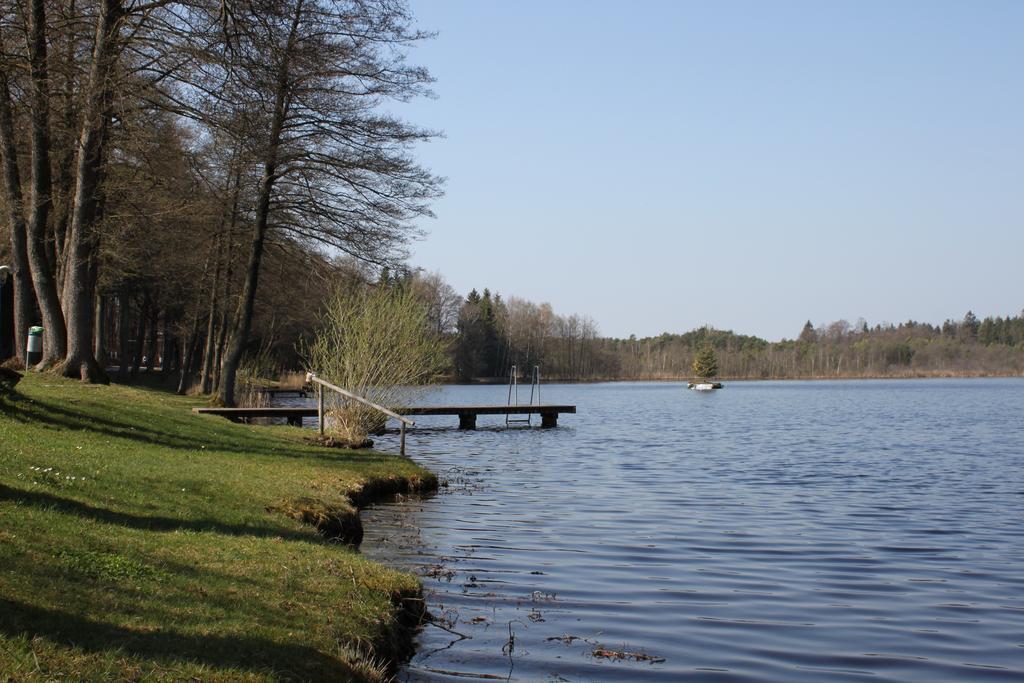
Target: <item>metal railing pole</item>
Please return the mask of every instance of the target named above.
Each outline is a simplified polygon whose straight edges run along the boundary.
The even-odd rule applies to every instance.
[[[324,386],[317,384],[318,392],[318,425],[319,435],[322,437],[325,431],[324,420],[325,417],[324,412]]]
[[[406,426],[404,422],[401,422],[400,433],[400,455],[405,456],[406,454]]]
[[[406,427],[415,425],[415,422],[389,409],[374,403],[364,398],[318,378],[314,373],[307,373],[306,378],[308,382],[316,383],[318,390],[318,408],[319,430],[320,435],[324,435],[324,388],[329,389],[347,398],[371,407],[400,422],[401,426],[401,454],[405,456],[405,443]]]

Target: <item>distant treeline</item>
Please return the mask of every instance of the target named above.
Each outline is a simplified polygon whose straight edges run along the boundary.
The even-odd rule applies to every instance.
[[[514,297],[504,299],[485,290],[482,295],[473,289],[459,309],[452,347],[452,365],[456,377],[462,381],[483,377],[507,377],[514,364],[527,375],[535,365],[541,366],[544,376],[575,380],[607,376],[619,366],[611,352],[603,348],[604,340],[599,338],[596,324],[588,317],[556,315],[549,304],[537,304]]]
[[[681,334],[666,333],[656,337],[620,339],[601,337],[592,318],[556,315],[549,304],[536,304],[513,297],[505,299],[484,289],[482,294],[473,290],[452,315],[452,364],[454,376],[463,381],[481,378],[507,377],[514,364],[524,376],[537,364],[545,378],[574,381],[608,379],[666,379],[691,377],[694,355],[704,346],[711,346],[717,355],[720,377],[733,378],[905,377],[959,375],[1024,375],[1024,315],[979,319],[970,311],[960,321],[948,320],[939,326],[915,321],[871,326],[862,320],[854,324],[841,320],[817,327],[808,321],[795,339],[775,342],[730,331],[702,328]]]
[[[654,338],[619,340],[601,340],[600,345],[612,351],[619,364],[613,378],[651,379],[689,376],[695,351],[707,343],[714,348],[718,358],[720,376],[739,378],[898,377],[962,375],[1008,375],[1024,373],[1024,316],[987,318],[980,321],[969,311],[962,321],[947,320],[941,326],[913,321],[869,327],[865,322],[855,326],[841,320],[818,328],[808,321],[796,339],[772,343],[760,338],[705,328],[678,335],[666,334]]]

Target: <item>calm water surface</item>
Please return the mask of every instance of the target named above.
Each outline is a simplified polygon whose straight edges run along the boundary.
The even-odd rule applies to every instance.
[[[1024,681],[1024,379],[730,383],[724,390],[703,395],[666,383],[544,386],[543,401],[578,404],[580,414],[562,416],[558,430],[504,429],[504,418],[478,418],[479,431],[459,432],[454,417],[420,418],[408,444],[411,457],[437,472],[447,487],[431,498],[381,505],[364,512],[364,554],[422,575],[430,610],[450,631],[427,625],[400,680],[633,681]],[[504,387],[446,387],[430,403],[502,403]],[[394,449],[396,437],[388,434],[377,445]]]

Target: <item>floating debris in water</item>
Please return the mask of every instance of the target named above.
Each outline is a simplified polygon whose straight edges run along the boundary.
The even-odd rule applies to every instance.
[[[427,565],[420,567],[421,575],[426,577],[440,579],[445,579],[450,583],[457,572],[452,569],[444,567],[443,565],[438,564],[436,565]]]
[[[507,676],[492,674],[451,670],[425,667],[424,671],[450,676],[489,680],[508,680]]]
[[[651,663],[662,663],[666,661],[664,657],[657,657],[640,651],[616,650],[608,649],[602,646],[595,646],[590,655],[596,658],[620,660],[632,659],[638,662],[645,661]]]

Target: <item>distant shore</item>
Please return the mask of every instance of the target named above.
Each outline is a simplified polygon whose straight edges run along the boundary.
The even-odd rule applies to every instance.
[[[714,380],[720,382],[791,381],[860,380],[952,379],[995,378],[1024,378],[1024,374],[998,373],[981,373],[951,372],[888,374],[791,376],[758,377],[746,376],[716,376]],[[570,379],[555,377],[542,377],[542,384],[587,384],[637,382],[671,382],[682,383],[698,381],[700,379],[690,376],[651,376],[649,377],[609,377],[578,379]],[[474,378],[470,380],[444,379],[440,383],[444,385],[509,385],[509,377],[497,377],[495,378]],[[524,379],[520,378],[520,385],[528,386]]]

